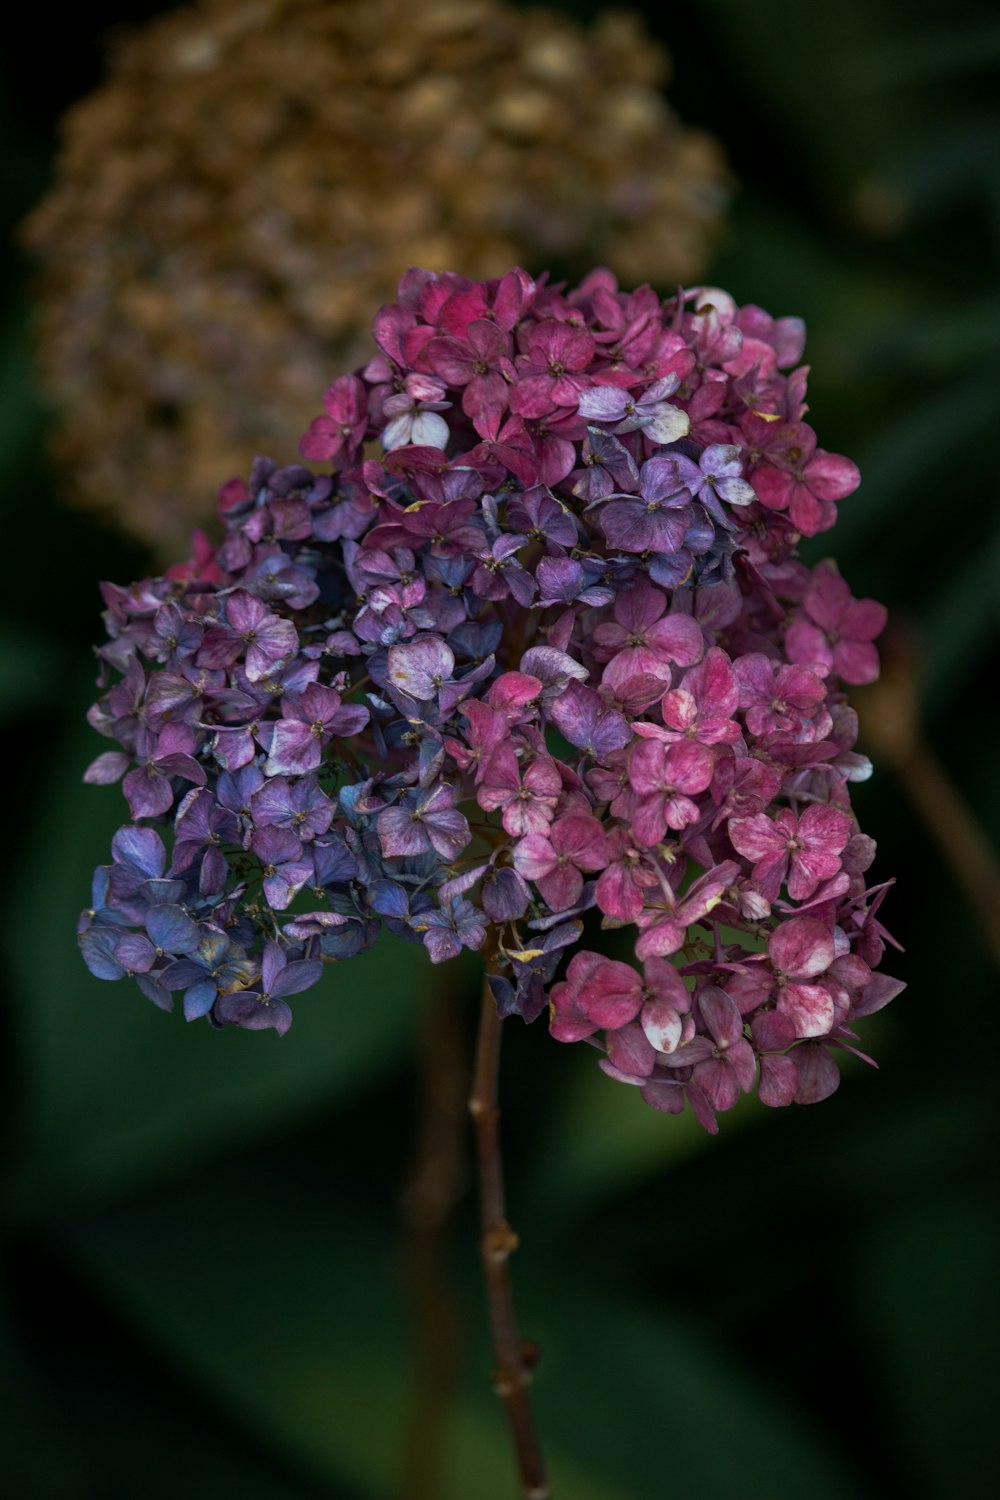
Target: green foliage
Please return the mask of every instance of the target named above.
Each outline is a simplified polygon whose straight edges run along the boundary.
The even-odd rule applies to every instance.
[[[994,1457],[995,1362],[986,1330],[997,1327],[1000,1309],[995,1268],[1000,1251],[1000,1223],[989,1205],[994,1184],[986,1174],[927,1199],[890,1208],[860,1241],[855,1275],[868,1316],[867,1340],[872,1360],[882,1379],[885,1417],[904,1454],[903,1475],[935,1496],[976,1490]]]

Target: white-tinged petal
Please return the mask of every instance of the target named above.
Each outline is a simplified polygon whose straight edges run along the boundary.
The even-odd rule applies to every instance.
[[[690,420],[688,414],[669,404],[664,404],[653,420],[643,427],[645,435],[657,444],[664,445],[674,442],[687,435],[690,429]]]

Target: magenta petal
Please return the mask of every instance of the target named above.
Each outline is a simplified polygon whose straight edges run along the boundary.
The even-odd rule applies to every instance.
[[[609,1063],[623,1074],[638,1078],[648,1077],[656,1063],[656,1050],[638,1024],[631,1023],[618,1029],[608,1031],[605,1038]]]
[[[787,1107],[794,1101],[799,1080],[798,1070],[792,1057],[780,1055],[769,1055],[761,1058],[759,1096],[761,1103],[772,1108]]]
[[[777,1010],[791,1021],[797,1038],[811,1038],[828,1034],[836,1019],[836,1010],[833,998],[825,986],[793,983],[778,991]]]
[[[646,849],[650,849],[662,840],[669,825],[665,813],[665,806],[663,797],[654,796],[638,801],[632,810],[631,821],[632,832],[637,844]],[[681,820],[680,827],[685,826]]]
[[[685,1103],[685,1093],[682,1085],[668,1080],[654,1079],[642,1087],[641,1094],[644,1101],[656,1110],[674,1115],[682,1113]]]
[[[426,355],[428,362],[439,377],[453,387],[467,384],[476,372],[477,357],[469,342],[458,338],[440,337],[431,339],[426,346]]]
[[[614,863],[600,875],[596,888],[597,905],[604,914],[622,922],[634,922],[643,906],[642,891],[632,879],[626,866],[621,863]]]
[[[709,1058],[695,1067],[694,1078],[703,1091],[708,1102],[712,1109],[723,1112],[733,1107],[738,1101],[740,1089],[736,1076],[724,1058]]]
[[[569,371],[581,371],[589,364],[595,348],[592,337],[589,332],[560,321],[554,320],[539,325],[529,333],[529,343],[533,357],[540,354],[547,364],[557,364]]]
[[[833,501],[841,499],[854,492],[859,486],[861,477],[857,466],[849,459],[817,449],[814,455],[803,471],[809,488],[818,499]]]
[[[592,1035],[598,1028],[599,1023],[595,1023],[580,1005],[580,992],[584,984],[606,961],[598,954],[585,950],[575,954],[568,967],[566,980],[554,985],[550,993],[550,1032],[557,1040],[568,1041],[580,1040]]]
[[[759,813],[750,817],[729,819],[727,825],[730,840],[737,852],[754,861],[758,861],[769,855],[778,854],[783,855],[786,847],[786,840],[765,813]]]
[[[839,855],[847,843],[853,827],[852,819],[844,812],[830,805],[817,803],[806,808],[798,822],[798,838],[813,850]]]
[[[543,684],[540,678],[525,672],[515,670],[504,673],[491,684],[487,697],[489,706],[505,714],[516,716],[528,704],[534,701],[541,693]]]
[[[698,1007],[705,1024],[717,1045],[728,1047],[743,1038],[743,1023],[739,1010],[725,992],[716,988],[708,987],[699,991],[697,999]]]
[[[643,931],[637,940],[635,948],[636,954],[642,961],[653,957],[669,957],[681,949],[687,934],[687,924],[666,918]]]
[[[775,677],[775,662],[762,652],[753,652],[739,657],[734,664],[734,671],[737,679],[739,691],[739,707],[746,708],[772,696]]]
[[[835,956],[835,947],[832,933],[827,925],[811,917],[795,917],[779,926],[769,939],[768,950],[772,961],[778,970],[795,979],[812,978],[828,969]]]
[[[812,620],[825,631],[835,632],[839,630],[846,609],[851,601],[850,589],[832,561],[824,561],[817,565],[813,572],[812,579],[803,599],[803,604]]]
[[[553,378],[548,375],[529,375],[525,374],[511,387],[510,404],[511,410],[518,416],[532,420],[544,417],[554,412],[557,404],[553,396]]]
[[[788,855],[783,849],[764,856],[756,862],[752,872],[750,886],[767,902],[772,904],[777,898],[788,871]],[[745,897],[749,897],[751,892],[744,886]]]
[[[664,695],[661,704],[661,711],[665,727],[683,735],[696,722],[698,715],[698,706],[696,700],[691,693],[681,688],[668,690]]]
[[[725,651],[718,647],[711,647],[700,663],[685,674],[682,686],[697,698],[701,717],[728,718],[736,711],[739,703],[739,691],[736,677],[731,660]]]
[[[691,615],[675,614],[658,620],[646,633],[647,644],[659,654],[683,667],[692,666],[700,660],[704,651],[704,637],[701,626]]]
[[[762,1052],[783,1052],[792,1045],[795,1040],[794,1028],[788,1018],[776,1010],[765,1010],[754,1016],[751,1027],[755,1045]]]
[[[711,782],[715,763],[715,759],[711,751],[696,741],[685,740],[670,746],[666,754],[667,768],[666,772],[671,787],[690,795],[695,795],[705,790]]]
[[[553,825],[551,836],[553,847],[580,868],[590,871],[603,869],[609,861],[610,851],[606,834],[596,818],[586,813],[569,813]]]
[[[536,883],[542,896],[553,911],[564,911],[575,905],[580,898],[583,887],[583,876],[574,865],[568,863],[558,864],[549,874],[538,877]]]
[[[599,1026],[615,1029],[633,1020],[641,1007],[642,983],[639,974],[627,964],[614,960],[604,960],[580,990],[579,999],[580,1008]]]
[[[854,1015],[860,1018],[879,1011],[906,988],[906,983],[886,974],[873,974],[854,1007]]]
[[[837,853],[820,850],[799,849],[793,856],[787,882],[788,894],[792,900],[798,902],[807,900],[816,890],[821,881],[831,879],[840,869],[840,859]]]
[[[856,600],[852,599],[844,610],[840,625],[840,629],[842,636],[861,641],[872,640],[882,632],[887,622],[887,611],[883,605],[874,600],[868,598]]]
[[[624,644],[626,634],[645,633],[664,615],[667,603],[666,595],[654,586],[644,575],[640,576],[631,588],[617,597],[614,607],[614,617],[621,629],[615,637],[615,645]],[[600,640],[601,632],[615,629],[611,626],[599,626],[596,639]],[[674,618],[691,620],[691,616],[679,616]]]
[[[491,365],[506,361],[511,352],[511,340],[509,334],[488,318],[479,318],[470,323],[466,332],[467,339],[479,362]]]
[[[878,651],[870,642],[842,639],[834,649],[833,662],[835,671],[844,681],[852,685],[864,685],[875,681],[879,677],[880,665]]]
[[[342,445],[342,437],[336,426],[328,416],[320,415],[312,420],[306,432],[301,438],[299,444],[299,451],[302,456],[313,461],[322,461],[332,458],[339,450]]]
[[[644,964],[644,971],[647,990],[651,991],[658,1000],[669,1002],[678,1012],[684,1014],[690,1010],[691,997],[685,983],[674,964],[663,959],[653,957]]]
[[[794,1056],[797,1064],[798,1080],[795,1097],[796,1103],[807,1104],[819,1102],[831,1096],[838,1088],[840,1079],[837,1067],[827,1048],[806,1046],[796,1049]]]
[[[805,536],[812,536],[830,527],[833,523],[833,517],[826,518],[823,506],[803,483],[795,483],[791,491],[788,509],[788,517],[794,527]]]
[[[789,657],[797,664],[810,667],[825,676],[835,664],[833,650],[823,630],[801,618],[796,618],[785,633],[785,644]]]
[[[548,837],[540,833],[526,834],[514,847],[514,866],[518,873],[528,879],[534,881],[550,873],[556,867],[557,855]]]
[[[550,1003],[552,1011],[550,1022],[550,1033],[554,1039],[566,1042],[572,1042],[582,1040],[593,1035],[599,1028],[589,1017],[571,1007],[571,1002],[562,997],[570,991],[570,986],[557,984],[550,993]]]
[[[794,486],[794,481],[792,476],[769,465],[762,465],[753,470],[750,480],[755,493],[761,504],[769,509],[781,511],[788,508]]]
[[[757,1075],[757,1059],[753,1048],[749,1042],[744,1039],[735,1043],[727,1051],[725,1056],[742,1092],[748,1093],[753,1089]]]
[[[634,791],[643,797],[657,793],[664,784],[667,773],[667,748],[662,742],[655,740],[642,740],[633,748],[629,761],[628,771],[630,783]]]

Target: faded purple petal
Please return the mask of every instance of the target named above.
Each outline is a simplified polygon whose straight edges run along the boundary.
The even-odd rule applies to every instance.
[[[422,636],[404,644],[391,647],[388,654],[388,675],[393,684],[409,696],[422,701],[432,699],[442,683],[450,680],[455,664],[454,652],[438,636]]]

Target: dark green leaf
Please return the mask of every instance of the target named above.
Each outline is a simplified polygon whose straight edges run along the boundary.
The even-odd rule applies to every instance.
[[[408,1338],[393,1248],[359,1217],[330,1202],[315,1182],[305,1190],[246,1171],[161,1197],[142,1208],[117,1212],[70,1231],[66,1242],[111,1300],[170,1362],[231,1416],[298,1466],[388,1500],[396,1492],[410,1380]],[[474,1388],[460,1393],[448,1446],[447,1482],[439,1500],[510,1500],[516,1486],[501,1406],[489,1391],[486,1359]],[[579,1500],[636,1500],[624,1477],[602,1476],[577,1456],[572,1434],[549,1447],[558,1492]],[[331,1151],[349,1151],[349,1142],[331,1142]]]
[[[979,1493],[995,1463],[995,1357],[990,1330],[1000,1326],[1000,1301],[996,1271],[1000,1250],[1000,1232],[988,1182],[971,1180],[966,1190],[897,1207],[861,1241],[854,1273],[865,1305],[870,1357],[883,1377],[884,1416],[894,1429],[907,1471],[899,1477],[908,1494],[934,1500],[944,1496]]]

